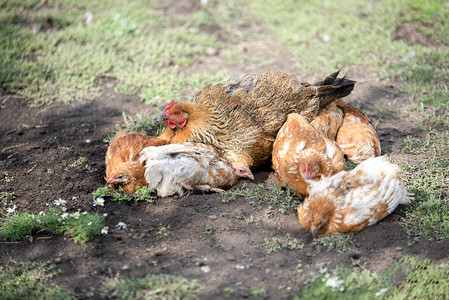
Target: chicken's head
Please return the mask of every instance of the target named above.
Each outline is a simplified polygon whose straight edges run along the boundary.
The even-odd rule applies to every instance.
[[[319,179],[320,177],[320,165],[318,161],[308,160],[310,161],[306,161],[300,162],[299,167],[300,173],[302,177],[306,180],[310,180]]]
[[[253,180],[254,180],[254,177],[248,165],[236,162],[237,163],[233,163],[232,166],[234,168],[235,174],[238,178],[247,178]]]
[[[167,126],[171,128],[172,129],[183,129],[187,122],[189,118],[189,114],[185,111],[183,109],[183,103],[180,103],[176,104],[173,99],[167,106],[164,110],[160,117],[159,116],[158,120],[163,122],[165,126]]]
[[[111,172],[107,178],[105,176],[105,180],[107,181],[108,186],[114,189],[116,189],[123,188],[126,192],[131,193],[135,190],[131,190],[127,187],[137,179],[130,173],[125,170],[115,170]]]
[[[322,196],[316,196],[305,200],[307,208],[307,214],[305,214],[305,223],[307,223],[309,228],[308,228],[313,238],[318,234],[322,234],[326,232],[328,228],[330,219],[334,212],[334,208],[332,202],[327,201],[326,197]]]

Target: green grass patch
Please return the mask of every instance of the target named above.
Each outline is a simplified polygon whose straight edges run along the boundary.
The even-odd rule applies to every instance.
[[[4,240],[13,241],[23,240],[30,237],[40,231],[44,232],[49,232],[58,235],[65,235],[77,243],[84,244],[95,237],[101,234],[101,230],[104,226],[103,223],[104,217],[98,213],[78,212],[69,213],[50,207],[47,213],[43,213],[38,215],[25,212],[15,212],[7,216],[2,219],[2,225],[0,228],[0,235]]]
[[[221,193],[221,203],[227,203],[233,201],[235,201],[237,197],[244,197],[250,199],[250,204],[254,206],[259,205],[273,205],[280,206],[279,211],[284,214],[291,210],[296,209],[300,200],[300,198],[293,193],[290,188],[284,189],[280,188],[273,184],[259,184],[254,186],[250,188],[245,182],[241,188],[229,190]]]
[[[279,237],[265,238],[264,241],[264,246],[267,250],[268,254],[275,252],[278,252],[284,250],[299,250],[303,249],[304,245],[304,243],[300,243],[298,239],[294,238],[289,234],[288,234],[284,237]]]
[[[118,299],[197,299],[200,290],[196,280],[190,280],[183,277],[162,274],[158,275],[148,275],[142,278],[121,278],[119,275],[107,280],[101,285],[100,290],[105,296],[110,295]]]
[[[433,264],[430,260],[426,259],[422,260],[412,257],[406,256],[398,261],[385,271],[377,273],[368,272],[368,270],[352,269],[341,267],[331,272],[325,271],[321,273],[315,274],[307,285],[297,293],[294,299],[445,299],[449,288],[449,284],[447,280],[443,280],[449,275],[449,264],[445,263],[438,265]],[[406,279],[394,286],[391,280],[393,275],[403,273]]]
[[[93,190],[92,194],[94,199],[99,198],[111,197],[115,200],[121,202],[126,202],[134,200],[136,202],[140,201],[144,201],[152,203],[157,199],[155,190],[151,190],[146,186],[140,186],[136,187],[136,190],[134,194],[129,194],[124,191],[119,190],[115,190],[106,186],[97,188],[94,192]]]
[[[347,234],[335,233],[337,234],[323,235],[319,236],[315,238],[314,237],[313,244],[317,245],[320,244],[325,247],[328,251],[333,250],[337,251],[338,253],[342,253],[348,250],[348,248],[351,244],[352,240],[352,234]]]
[[[423,236],[431,239],[435,239],[439,240],[449,238],[449,171],[449,158],[447,155],[447,150],[449,146],[449,131],[441,132],[430,130],[423,142],[419,143],[414,138],[406,137],[403,151],[418,154],[424,153],[426,158],[422,159],[417,166],[399,162],[405,173],[405,178],[410,191],[414,194],[415,200],[407,207],[405,212],[406,216],[401,222],[405,227],[410,235],[417,237]]]
[[[55,270],[55,265],[50,265],[46,263],[38,263],[34,262],[20,263],[10,262],[4,266],[0,266],[0,298],[5,300],[20,299],[62,299],[67,300],[72,299],[76,299],[72,292],[65,292],[58,286],[49,283],[50,280],[61,272]]]

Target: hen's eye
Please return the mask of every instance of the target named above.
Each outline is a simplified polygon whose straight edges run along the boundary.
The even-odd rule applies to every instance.
[[[173,114],[178,115],[181,113],[178,111],[177,111]]]

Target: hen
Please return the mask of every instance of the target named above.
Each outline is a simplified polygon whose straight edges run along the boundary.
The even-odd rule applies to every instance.
[[[139,133],[131,133],[127,134],[123,131],[119,131],[112,140],[108,148],[105,159],[106,165],[106,175],[105,179],[110,187],[115,189],[122,188],[128,193],[132,193],[135,191],[135,187],[141,185],[146,185],[144,174],[143,165],[139,160],[141,150],[149,146],[156,146],[165,145],[167,141]]]
[[[228,161],[223,158],[213,146],[197,143],[186,143],[182,144],[172,144],[156,147],[149,147],[141,151],[140,163],[145,164],[145,178],[149,188],[156,190],[158,195],[162,197],[166,197],[176,194],[183,196],[185,190],[213,191],[218,192],[231,187],[237,183],[237,179],[234,170]]]
[[[400,204],[408,204],[412,198],[406,189],[402,181],[402,171],[400,167],[390,162],[388,158],[381,156],[364,161],[351,171],[343,171],[331,177],[323,179],[319,182],[310,181],[309,197],[305,199],[304,203],[298,207],[298,216],[302,225],[306,230],[310,231],[312,235],[339,232],[358,232],[366,227],[374,224],[389,214]]]
[[[330,104],[323,108],[317,116],[310,124],[316,129],[320,131],[327,137],[332,140],[336,139],[337,132],[343,123],[343,113],[341,109],[336,106],[335,102]]]
[[[381,147],[379,139],[367,116],[353,106],[346,104],[344,100],[340,99],[334,103],[343,111],[344,116],[342,125],[338,131],[336,137],[336,142],[348,159],[354,163],[358,164],[369,158],[380,156],[381,152]]]
[[[288,114],[296,112],[300,114],[308,121],[313,120],[322,108],[337,99],[350,94],[356,82],[342,78],[337,78],[338,72],[331,74],[324,80],[311,85],[301,83],[291,74],[270,71],[262,74],[248,74],[233,78],[222,84],[208,85],[195,95],[191,102],[176,103],[172,101],[164,110],[160,118],[166,126],[165,130],[158,136],[170,143],[182,143],[187,141],[198,142],[214,145],[233,166],[238,174],[242,177],[250,177],[251,172],[250,167],[259,167],[270,158],[273,144],[277,133],[286,120]]]
[[[294,192],[303,196],[308,194],[308,187],[305,180],[319,180],[323,176],[329,176],[345,169],[345,163],[343,154],[336,144],[315,128],[302,117],[298,114],[294,113],[287,116],[287,120],[280,130],[276,138],[273,148],[272,160],[274,169],[281,184],[282,185],[288,184]]]

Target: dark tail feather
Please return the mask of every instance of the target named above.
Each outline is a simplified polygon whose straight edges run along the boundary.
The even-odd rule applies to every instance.
[[[346,77],[338,78],[337,77],[340,71],[331,74],[326,77],[325,80],[317,82],[311,85],[318,87],[318,95],[316,95],[320,98],[320,109],[326,106],[337,99],[345,97],[351,93],[355,85],[355,81],[344,78]]]

